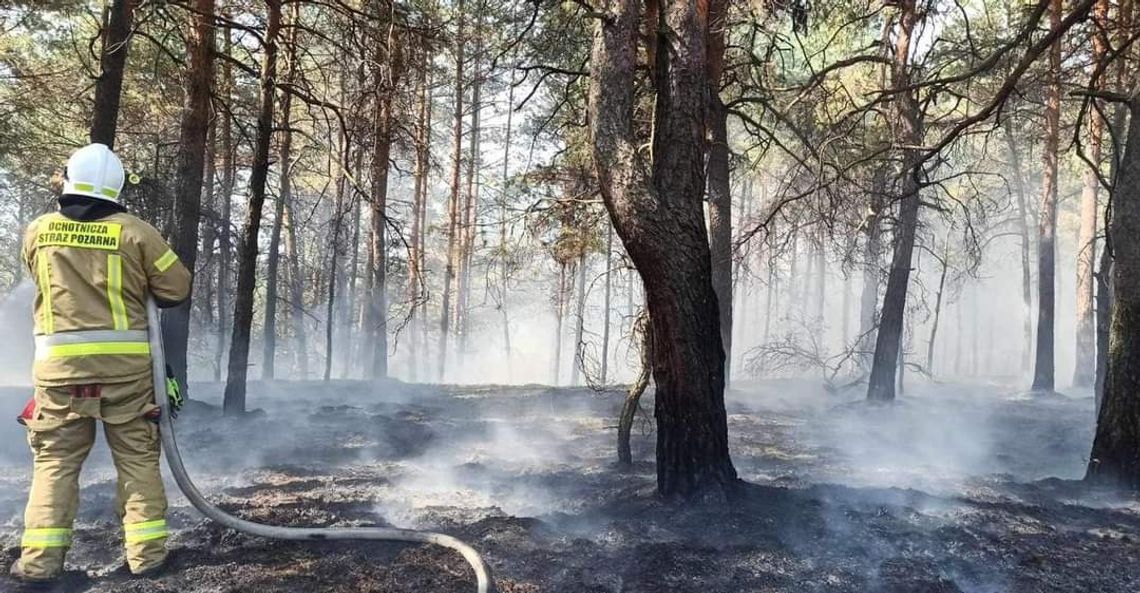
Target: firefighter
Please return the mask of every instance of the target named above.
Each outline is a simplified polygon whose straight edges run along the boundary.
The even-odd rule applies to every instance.
[[[118,157],[104,144],[91,144],[74,152],[67,163],[65,183],[58,210],[40,217],[28,225],[22,253],[37,289],[34,305],[35,329],[34,400],[22,414],[34,460],[34,473],[26,511],[20,557],[12,567],[13,577],[28,582],[50,582],[61,575],[79,500],[78,479],[82,464],[95,441],[96,421],[101,421],[118,475],[117,509],[123,523],[126,564],[135,575],[155,574],[166,561],[166,498],[160,473],[157,416],[151,370],[146,303],[149,294],[162,306],[174,306],[189,298],[191,275],[154,227],[127,213],[119,201],[125,172]]]

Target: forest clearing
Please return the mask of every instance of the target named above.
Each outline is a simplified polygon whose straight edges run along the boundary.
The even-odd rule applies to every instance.
[[[17,420],[0,423],[0,558],[0,590],[77,592],[631,592],[1137,593],[1140,582],[1140,119],[1140,7],[1131,0],[15,0],[0,5],[0,327],[0,406]]]

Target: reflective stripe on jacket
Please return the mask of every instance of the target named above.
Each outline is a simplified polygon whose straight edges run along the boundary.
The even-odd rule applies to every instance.
[[[87,382],[108,383],[126,381],[145,375],[150,371],[145,302],[149,291],[162,301],[176,303],[190,297],[190,274],[153,226],[129,214],[117,213],[95,221],[83,222],[72,220],[59,213],[50,213],[32,221],[25,234],[23,256],[37,287],[35,306],[36,356],[33,375],[38,386],[66,385]]]

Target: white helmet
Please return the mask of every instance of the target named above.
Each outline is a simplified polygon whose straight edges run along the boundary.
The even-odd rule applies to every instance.
[[[124,170],[120,160],[105,144],[93,143],[77,150],[70,156],[66,169],[66,177],[63,194],[80,195],[117,202],[124,183]]]

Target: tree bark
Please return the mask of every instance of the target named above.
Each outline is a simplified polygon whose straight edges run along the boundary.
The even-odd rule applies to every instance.
[[[1096,324],[1097,346],[1095,395],[1098,412],[1102,404],[1107,375],[1112,303],[1112,253],[1107,235],[1112,197],[1111,195],[1104,216],[1106,228],[1105,248],[1101,252],[1096,280],[1097,285],[1096,302]],[[1108,123],[1112,142],[1112,157],[1110,161],[1110,178],[1116,188],[1121,174],[1121,166],[1125,145],[1124,139],[1129,110],[1127,105],[1116,104],[1112,120]],[[1123,0],[1118,4],[1117,27],[1118,40],[1123,41],[1133,34],[1134,1]],[[1130,60],[1118,59],[1116,65],[1116,84],[1119,89],[1131,88],[1135,76],[1130,68]]]
[[[289,92],[283,92],[281,99],[281,139],[279,149],[280,172],[278,196],[275,201],[274,215],[267,258],[266,281],[266,296],[263,332],[263,346],[262,379],[271,381],[275,376],[275,369],[277,326],[277,311],[280,247],[285,206],[291,196],[291,166],[292,152],[291,111],[292,97]],[[291,7],[290,21],[291,25],[285,41],[288,47],[285,58],[286,62],[286,83],[291,84],[295,81],[297,60],[296,55],[298,39],[300,5],[295,3]]]
[[[290,303],[290,316],[293,328],[296,352],[296,377],[307,381],[309,373],[309,355],[304,303],[304,283],[301,274],[301,254],[297,237],[296,222],[292,205],[289,201],[285,201],[284,205],[285,245],[286,257],[289,265]]]
[[[232,113],[226,110],[222,117],[221,139],[222,151],[221,159],[222,179],[220,194],[220,208],[218,226],[219,242],[218,291],[217,310],[218,320],[214,365],[216,370],[215,381],[220,381],[222,376],[222,361],[225,354],[232,310],[230,305],[232,260],[233,252],[231,226],[232,197],[236,178],[235,151],[233,136],[233,120]],[[232,66],[228,60],[223,60],[220,95],[229,100],[233,89],[233,77]],[[229,28],[225,26],[223,30],[224,47],[223,54],[228,57],[232,54],[232,39]]]
[[[1110,341],[1108,350],[1107,373],[1103,401],[1098,414],[1097,428],[1086,477],[1088,480],[1136,490],[1140,488],[1140,345],[1135,338],[1140,332],[1140,241],[1136,240],[1140,233],[1140,111],[1140,100],[1133,98],[1130,104],[1131,119],[1126,146],[1113,196],[1113,210],[1109,231],[1113,254],[1112,277],[1113,303]]]
[[[459,339],[457,359],[461,362],[467,354],[469,339],[472,266],[477,220],[480,183],[477,173],[480,166],[481,106],[482,75],[481,68],[482,42],[483,2],[479,2],[476,11],[476,19],[473,28],[475,42],[472,79],[471,112],[471,127],[469,133],[469,155],[467,163],[465,196],[461,227],[462,233],[459,246],[460,252],[458,263],[458,285],[456,311],[456,329]]]
[[[573,366],[571,370],[571,385],[576,387],[579,383],[579,373],[584,371],[584,324],[586,292],[587,253],[584,249],[579,258],[576,295],[575,330],[575,351]]]
[[[603,334],[602,338],[601,359],[600,384],[604,386],[608,384],[608,366],[610,339],[611,301],[613,254],[612,250],[613,232],[612,224],[607,221],[606,226],[607,232],[606,249],[604,295]]]
[[[422,237],[427,197],[430,149],[431,94],[428,76],[430,57],[426,50],[421,57],[417,85],[417,94],[419,101],[416,131],[414,186],[411,233],[408,258],[408,281],[406,297],[411,307],[411,314],[409,363],[410,379],[414,381],[418,380],[420,352],[421,348],[426,352],[426,341],[420,339],[419,326],[425,323],[426,304],[422,303],[423,297],[423,244]]]
[[[910,85],[910,50],[915,26],[919,19],[914,0],[900,0],[899,5],[899,22],[892,73],[892,86],[898,91],[894,99],[897,120],[898,142],[904,146],[901,178],[899,182],[899,215],[894,243],[894,251],[877,336],[868,389],[868,400],[891,401],[895,399],[895,382],[905,318],[907,295],[920,207],[920,181],[923,174],[919,149],[922,143],[923,134],[920,110],[915,91],[907,90]]]
[[[370,266],[368,282],[369,294],[364,336],[371,344],[367,352],[371,352],[367,375],[372,381],[388,377],[388,339],[387,318],[388,314],[386,269],[387,265],[386,245],[387,241],[386,228],[389,161],[391,152],[393,121],[392,101],[401,68],[400,47],[401,40],[395,38],[395,23],[390,21],[387,47],[383,55],[376,55],[378,65],[376,75],[376,101],[374,119],[374,136],[371,173],[372,181],[370,207]]]
[[[560,260],[557,290],[555,302],[556,308],[556,323],[554,335],[554,353],[552,373],[552,385],[559,385],[560,379],[564,318],[566,305],[565,305],[567,289],[567,263]]]
[[[234,306],[234,322],[223,406],[226,415],[243,415],[246,408],[246,385],[255,289],[259,233],[269,166],[269,155],[272,132],[277,61],[277,38],[281,23],[281,0],[266,0],[268,15],[261,72],[259,106],[247,212],[240,249],[238,274]]]
[[[1058,163],[1060,124],[1060,78],[1062,37],[1050,47],[1045,115],[1045,139],[1043,151],[1043,176],[1039,226],[1038,261],[1038,316],[1034,378],[1031,389],[1035,392],[1052,392],[1055,387],[1055,250],[1059,167]],[[1051,28],[1058,29],[1061,21],[1062,0],[1051,0]]]
[[[176,173],[177,184],[174,206],[172,248],[189,270],[195,272],[199,245],[199,227],[201,219],[201,201],[207,138],[210,125],[209,110],[213,79],[213,61],[214,41],[213,20],[214,0],[195,0],[188,43],[189,67],[186,78],[186,94],[180,125]],[[177,307],[166,310],[161,321],[167,364],[173,368],[178,381],[182,386],[187,386],[189,329],[192,304],[189,300]]]
[[[1074,386],[1087,387],[1095,384],[1096,372],[1096,336],[1094,312],[1094,275],[1096,247],[1099,177],[1096,169],[1090,168],[1084,172],[1082,196],[1080,206],[1080,223],[1077,249],[1077,294],[1076,298],[1077,318],[1075,355],[1076,361],[1073,382]],[[1097,0],[1093,10],[1094,31],[1092,62],[1094,66],[1103,60],[1107,52],[1107,40],[1106,35],[1108,4],[1107,0]],[[1104,122],[1098,110],[1094,109],[1089,111],[1088,150],[1087,157],[1099,169],[1102,151],[1101,146]],[[1098,90],[1104,87],[1101,78],[1097,83]]]
[[[706,59],[709,90],[709,109],[708,113],[711,141],[708,147],[707,184],[708,188],[710,249],[712,260],[712,282],[717,298],[720,323],[721,339],[725,353],[725,382],[731,382],[733,331],[732,216],[732,206],[727,125],[728,112],[720,98],[721,79],[724,68],[725,40],[725,0],[715,0],[709,3],[709,28]]]
[[[453,147],[450,197],[449,198],[447,235],[448,243],[444,276],[440,325],[440,346],[438,372],[438,378],[441,382],[445,380],[451,328],[452,288],[455,276],[456,260],[459,256],[460,182],[462,162],[464,70],[464,49],[465,43],[463,35],[464,17],[464,0],[457,0],[456,10],[457,20],[457,29],[455,41],[455,92],[453,116]]]
[[[502,321],[502,327],[504,343],[504,353],[509,379],[513,377],[510,321],[508,306],[508,301],[510,274],[508,239],[508,218],[509,197],[508,190],[510,186],[509,169],[510,161],[515,84],[510,84],[508,92],[508,101],[502,173],[502,182],[499,199],[500,220],[499,225],[499,270],[500,280],[498,304]],[[517,48],[511,61],[517,63]]]
[[[589,97],[589,115],[595,165],[603,198],[620,238],[643,279],[653,338],[653,372],[656,385],[655,412],[657,423],[657,490],[664,497],[724,499],[736,486],[737,479],[727,445],[727,419],[724,403],[724,356],[716,295],[712,285],[711,257],[701,201],[705,189],[704,168],[707,99],[706,43],[708,36],[708,5],[690,0],[663,1],[660,12],[657,43],[664,46],[656,58],[656,99],[651,170],[638,151],[638,141],[633,131],[639,13],[637,0],[611,0],[603,5],[606,19],[599,19],[593,40]]]
[[[90,137],[91,143],[102,143],[114,149],[125,66],[129,49],[135,0],[115,0],[109,11],[108,17],[102,32],[102,49],[100,57],[100,75],[96,82]],[[199,24],[205,17],[193,16],[195,24],[191,33],[188,50],[192,61],[191,72],[194,68],[194,44],[201,43],[202,30]],[[205,13],[212,15],[213,1],[195,0],[195,10],[201,15],[203,6],[208,4],[209,12]],[[187,86],[195,85],[195,78],[192,74]],[[208,55],[207,60],[213,59]]]

